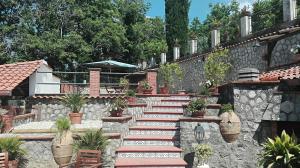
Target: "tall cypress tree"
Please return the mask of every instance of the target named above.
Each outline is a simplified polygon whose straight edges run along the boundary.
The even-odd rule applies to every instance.
[[[175,45],[175,40],[177,39],[181,48],[181,54],[186,54],[188,51],[188,45],[187,47],[188,41],[188,27],[189,23],[188,14],[190,5],[190,1],[188,0],[165,0],[165,6],[166,26],[166,39],[169,49],[168,54],[168,58],[171,59],[172,55],[173,46]]]

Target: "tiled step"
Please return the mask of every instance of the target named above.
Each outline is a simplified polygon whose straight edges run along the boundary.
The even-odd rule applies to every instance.
[[[167,111],[178,112],[183,112],[183,106],[181,105],[153,105],[152,107],[152,111],[169,112]]]
[[[142,119],[137,119],[136,121],[138,126],[170,126],[174,127],[179,126],[180,123],[177,121],[180,121],[176,118],[140,118]]]
[[[116,150],[118,158],[180,158],[182,150],[179,148],[172,146],[129,146],[123,146]]]
[[[189,103],[191,101],[188,99],[164,99],[162,100],[161,101],[161,105],[185,105]]]
[[[178,137],[174,136],[170,136],[164,135],[165,136],[157,135],[156,136],[150,135],[152,136],[146,135],[129,135],[125,137],[123,142],[124,146],[145,146],[149,145],[154,146],[178,146],[179,144],[179,142]]]
[[[179,129],[178,127],[168,127],[150,126],[136,126],[128,128],[130,129],[129,134],[132,135],[167,135],[172,136],[179,135],[180,130]]]
[[[162,112],[152,111],[150,112],[144,112],[144,118],[178,118],[183,116],[183,112]]]
[[[156,168],[160,167],[165,168],[186,168],[184,167],[188,165],[187,164],[183,159],[179,158],[168,158],[164,159],[150,158],[135,158],[137,159],[129,158],[119,158],[116,160],[115,167],[118,168]]]

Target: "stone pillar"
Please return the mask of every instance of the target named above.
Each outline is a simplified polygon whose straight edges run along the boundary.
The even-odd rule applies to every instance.
[[[211,48],[214,48],[220,44],[220,29],[216,28],[217,29],[213,29],[211,32]]]
[[[283,20],[284,22],[288,22],[293,20],[296,19],[297,15],[296,6],[296,0],[283,0]]]
[[[173,51],[173,55],[174,61],[178,60],[180,57],[180,47],[178,46],[174,46]]]
[[[190,54],[194,54],[197,53],[197,40],[195,39],[194,39],[190,40],[189,44],[190,42],[189,48],[190,46]]]
[[[240,20],[241,26],[241,37],[244,37],[251,34],[252,33],[252,29],[251,16],[249,15],[244,15],[246,16],[242,16]]]
[[[161,56],[161,62],[159,63],[164,64],[166,63],[166,53],[161,53],[160,58]]]
[[[143,60],[142,63],[142,68],[143,70],[147,68],[147,61]]]
[[[90,82],[89,87],[89,95],[93,97],[97,97],[100,96],[100,76],[101,68],[90,68],[89,71]]]
[[[157,70],[151,69],[150,68],[147,72],[146,77],[146,79],[149,83],[152,88],[153,88],[152,93],[153,94],[157,94]]]

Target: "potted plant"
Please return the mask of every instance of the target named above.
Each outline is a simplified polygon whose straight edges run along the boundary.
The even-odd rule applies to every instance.
[[[211,146],[207,144],[198,144],[195,148],[195,156],[196,156],[198,160],[198,164],[197,168],[209,168],[209,165],[207,165],[208,159],[212,156],[213,152]]]
[[[0,112],[1,118],[2,123],[1,132],[8,132],[12,129],[13,125],[13,117],[14,119],[13,115],[10,115],[8,111],[8,110],[0,108]]]
[[[178,63],[166,63],[168,64],[161,65],[159,69],[159,73],[161,76],[163,80],[164,84],[164,86],[160,88],[160,93],[163,94],[169,94],[169,89],[170,85],[174,85],[174,83],[176,78],[176,76],[179,81],[182,81],[183,75],[182,69],[180,67]]]
[[[247,6],[244,6],[241,11],[241,15],[242,17],[245,16],[251,16],[251,12],[248,10]]]
[[[109,109],[109,111],[112,117],[121,117],[125,108],[127,108],[127,101],[119,97],[116,99],[115,99]]]
[[[89,131],[84,134],[84,135],[76,137],[76,139],[74,143],[74,146],[75,150],[83,149],[94,150],[98,150],[102,152],[104,151],[109,142],[108,143],[108,138],[104,136],[102,129],[95,131]]]
[[[127,89],[126,96],[129,104],[135,104],[137,100],[135,91],[130,89],[128,91]]]
[[[296,62],[300,61],[300,45],[299,44],[294,47],[290,49],[292,50],[289,50],[294,54],[293,61]]]
[[[143,80],[140,84],[141,84],[141,89],[142,87],[143,94],[152,94],[152,91],[153,89],[147,80]]]
[[[194,117],[203,118],[206,112],[206,99],[201,98],[194,100],[190,101],[188,105],[187,106],[187,111],[191,113],[193,118]]]
[[[121,87],[124,89],[128,90],[129,88],[129,80],[124,77],[125,78],[120,78],[119,85]]]
[[[21,164],[20,162],[24,157],[26,155],[26,151],[21,147],[23,143],[19,138],[15,137],[9,137],[5,138],[0,138],[0,148],[1,152],[8,152],[9,168],[16,168]]]
[[[220,50],[209,54],[205,62],[204,66],[204,70],[206,78],[211,84],[210,91],[214,93],[218,93],[218,87],[224,80],[227,73],[231,66],[231,64],[229,64],[227,59],[228,57],[228,50],[226,49],[224,50]]]
[[[293,168],[300,167],[300,145],[297,141],[297,137],[293,134],[294,135],[290,136],[284,131],[282,131],[281,136],[277,136],[273,139],[268,138],[266,142],[263,146],[263,150],[259,155],[259,166],[271,168]]]
[[[219,125],[221,134],[224,140],[229,143],[234,142],[238,137],[240,133],[241,125],[239,117],[234,113],[233,108],[231,104],[223,104],[221,108],[221,114],[219,117],[222,119]]]
[[[71,125],[69,119],[67,118],[60,118],[56,120],[55,125],[57,132],[52,142],[52,146],[51,147],[53,156],[55,161],[58,165],[62,165],[67,164],[69,163],[72,157],[73,146],[73,142],[72,133],[70,130]]]
[[[79,93],[72,93],[74,94],[69,94],[64,97],[63,97],[62,101],[65,106],[71,109],[71,112],[69,114],[70,119],[72,124],[81,124],[83,113],[80,112],[81,109],[86,102],[85,99],[85,97]]]

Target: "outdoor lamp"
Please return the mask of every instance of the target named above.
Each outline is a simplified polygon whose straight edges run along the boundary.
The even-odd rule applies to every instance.
[[[72,63],[75,70],[77,69],[78,65],[78,63],[74,60],[73,59]]]
[[[199,122],[198,124],[194,129],[194,135],[197,142],[199,143],[203,141],[205,136],[205,131],[201,124]]]

